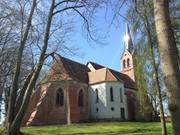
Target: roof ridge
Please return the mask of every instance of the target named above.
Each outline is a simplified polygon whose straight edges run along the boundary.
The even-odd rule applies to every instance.
[[[91,61],[87,62],[89,63],[93,63],[101,66],[104,68],[108,68],[106,69],[112,70],[119,73],[123,74],[124,73],[120,73],[122,72],[116,70],[102,65]],[[124,75],[125,75],[126,74],[124,74]]]
[[[58,55],[57,53],[58,57],[68,60],[72,62],[75,62],[76,63],[87,67],[87,65],[74,60],[72,60],[68,58],[64,57],[59,54]],[[95,62],[91,61],[90,61],[86,63],[92,63],[102,66],[104,68],[106,68],[112,70],[116,72],[118,72],[125,75],[127,74],[121,73],[121,72],[111,68],[107,67]]]
[[[111,69],[109,69],[115,72],[118,72],[120,74],[130,78],[131,79],[128,75],[118,71]]]
[[[123,73],[121,73],[121,72],[116,70],[102,65],[95,62],[90,61],[88,62],[92,63],[102,66],[104,68],[114,71],[129,77],[129,76]],[[68,60],[77,64],[79,64],[83,66],[86,66],[88,69],[87,65],[84,64],[70,59],[62,56],[58,54],[59,57],[64,59]]]
[[[57,54],[59,58],[62,58],[69,61],[79,64],[83,66],[84,66],[88,67],[84,64],[79,62],[66,57],[64,57],[59,54]]]

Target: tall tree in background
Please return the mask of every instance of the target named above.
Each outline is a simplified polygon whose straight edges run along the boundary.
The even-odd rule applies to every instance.
[[[152,29],[154,25],[153,21],[150,23],[148,18],[150,18],[150,15],[147,14],[149,13],[153,14],[151,12],[152,5],[151,7],[152,3],[150,2],[146,2],[146,6],[143,4],[142,4],[145,8],[140,12],[138,11],[137,6],[135,7],[136,11],[142,19],[143,21],[145,31],[147,38],[147,42],[149,46],[150,52],[149,50],[150,54],[150,58],[154,73],[154,76],[156,84],[157,90],[157,94],[159,101],[160,114],[161,122],[162,131],[162,135],[167,135],[167,132],[165,119],[164,115],[163,102],[161,93],[160,78],[159,80],[158,66],[156,65],[156,61],[155,50],[156,40],[153,40]],[[136,2],[135,5],[137,4]]]
[[[161,66],[164,76],[165,84],[167,88],[168,92],[169,109],[171,114],[172,119],[173,131],[174,135],[178,135],[180,132],[180,88],[180,61],[176,44],[171,24],[169,10],[169,1],[167,0],[153,0],[154,8],[155,23],[158,42],[158,46],[160,54]]]
[[[179,20],[180,16],[180,1],[175,0],[171,0],[169,3],[169,8],[171,23],[172,28],[174,32],[174,35],[177,47],[179,52],[180,52],[180,18]]]
[[[155,78],[156,82],[157,90],[157,95],[159,99],[160,116],[161,122],[162,131],[162,135],[167,135],[167,131],[165,119],[164,113],[163,102],[161,93],[160,78],[159,80],[158,66],[156,64],[155,48],[155,46],[154,48],[155,44],[154,42],[153,44],[153,40],[152,37],[153,37],[151,33],[150,27],[150,23],[149,22],[146,14],[144,14],[143,21],[144,19],[145,30],[147,35],[148,43],[150,47],[150,51],[151,61],[154,71]],[[145,13],[147,13],[146,11],[145,9]]]
[[[180,21],[176,18],[180,17],[178,15],[178,11],[180,3],[176,1],[171,1],[170,4],[171,4],[170,7],[171,11],[170,9],[171,19],[173,23],[172,27],[175,32],[175,36],[176,40],[175,40],[177,45],[179,45],[179,30],[180,26],[179,28],[180,23],[177,23]],[[147,26],[143,28],[146,30],[147,35],[152,35],[147,37],[149,38],[148,41],[149,43],[153,43],[153,44],[155,43],[156,43],[153,37],[153,39],[150,38],[152,37],[157,34],[151,34],[155,32],[153,31],[151,31],[153,27],[151,26],[150,28],[146,27],[150,25],[148,24],[152,24],[153,20],[149,20],[152,22],[148,23],[147,23],[150,18],[151,15],[148,15],[142,18],[146,18],[142,20],[144,20],[144,24]],[[141,8],[146,9],[148,8],[146,8],[148,4],[147,0],[146,3],[144,0],[144,3],[142,1],[141,3],[145,4],[144,6],[138,6]],[[150,44],[151,47],[150,49],[151,51],[152,56],[151,54],[152,57],[153,55],[153,50],[151,49],[153,46]],[[157,70],[158,69],[154,66],[156,70],[155,74],[156,73],[161,73]],[[149,13],[147,14],[151,13],[151,12],[153,8],[147,12]],[[154,78],[156,78],[156,82],[159,82],[156,77]],[[157,93],[158,91],[158,96],[159,94],[159,93],[161,94],[158,89]],[[179,72],[178,73],[177,71],[176,76],[178,76]],[[162,11],[164,10],[160,9],[159,12],[160,10]],[[148,2],[152,3],[151,1]],[[166,21],[164,20],[163,20],[164,22]],[[167,36],[166,39],[168,39]],[[164,55],[166,55],[165,52]],[[177,61],[179,61],[178,58]],[[162,129],[163,133],[165,130],[163,131]],[[161,20],[163,19],[158,19]],[[166,59],[165,56],[164,58]],[[154,63],[153,60],[152,62]],[[136,2],[138,2],[137,0]],[[144,11],[143,13],[145,13]],[[157,76],[156,74],[155,76]],[[161,97],[160,95],[159,97]],[[169,19],[170,21],[170,18]],[[149,25],[146,25],[147,24]]]
[[[138,119],[140,120],[144,120],[148,121],[151,120],[151,116],[150,116],[153,109],[152,104],[150,101],[151,98],[149,98],[149,93],[148,89],[147,80],[146,81],[147,76],[145,72],[146,72],[146,66],[147,56],[148,56],[146,52],[147,48],[146,46],[142,47],[143,43],[142,42],[144,41],[142,41],[137,44],[136,45],[135,50],[133,55],[134,59],[133,57],[134,68],[136,83],[138,90],[137,95],[137,99],[139,102],[139,110],[138,112],[140,115]],[[147,118],[147,114],[149,115]]]
[[[131,5],[130,12],[127,13],[129,14],[131,13],[130,21],[134,19],[133,25],[137,26],[136,27],[135,29],[141,29],[141,40],[143,39],[144,43],[138,43],[141,44],[139,48],[146,48],[143,53],[141,50],[141,52],[144,56],[144,61],[145,61],[143,66],[145,70],[141,70],[141,72],[145,72],[140,76],[144,76],[146,75],[147,77],[143,77],[148,81],[145,81],[146,85],[152,85],[149,87],[145,87],[146,95],[142,96],[141,98],[145,98],[145,100],[147,95],[151,101],[153,107],[154,113],[154,117],[158,117],[158,112],[160,112],[160,113],[162,132],[163,135],[167,135],[164,113],[162,96],[161,95],[161,85],[159,77],[159,69],[157,65],[156,59],[158,59],[158,55],[155,54],[157,41],[156,43],[156,36],[157,35],[153,34],[154,29],[154,25],[152,8],[152,3],[153,2],[149,1],[145,3],[141,1],[136,1],[135,0],[134,5]],[[154,74],[148,77],[147,74],[150,70],[147,65],[148,65],[152,67],[151,71],[152,70],[151,74]],[[143,93],[141,87],[137,87],[139,88],[138,94],[139,93]],[[138,58],[136,63],[141,62],[142,58]],[[150,89],[154,89],[155,92],[152,93]],[[142,78],[137,78],[137,82],[143,78],[141,77]],[[138,86],[142,85],[144,83],[140,83]],[[142,104],[147,107],[146,103]],[[157,107],[156,101],[158,101],[158,105]],[[153,85],[150,84],[155,84],[155,88]],[[148,102],[146,101],[148,100],[144,101],[144,102]]]

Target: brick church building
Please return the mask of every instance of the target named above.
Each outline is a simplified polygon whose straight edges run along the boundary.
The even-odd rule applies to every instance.
[[[137,91],[135,85],[133,62],[133,46],[128,26],[126,26],[126,33],[124,37],[125,45],[125,50],[123,54],[120,59],[122,66],[122,71],[120,72],[114,70],[98,64],[93,62],[89,62],[85,65],[69,59],[63,57],[59,55],[56,56],[52,65],[48,72],[43,79],[36,89],[32,96],[22,124],[25,125],[46,125],[51,124],[74,123],[95,120],[132,120],[136,119],[137,111],[137,104],[136,95]]]

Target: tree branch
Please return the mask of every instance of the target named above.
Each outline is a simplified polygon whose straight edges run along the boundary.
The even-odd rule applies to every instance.
[[[64,11],[71,9],[81,8],[85,6],[86,5],[81,5],[77,6],[72,6],[64,8],[53,13],[53,16]]]
[[[54,9],[60,5],[67,2],[78,2],[78,0],[64,0],[60,2],[56,4],[55,3]]]
[[[34,73],[34,68],[33,68],[29,75],[27,77],[25,81],[22,89],[21,90],[16,102],[15,113],[17,113],[20,108],[21,107],[24,96],[29,83]]]
[[[88,33],[89,33],[90,38],[94,41],[96,41],[91,34],[90,29],[89,22],[88,21],[80,11],[75,8],[72,9],[75,11],[82,17],[86,24]]]

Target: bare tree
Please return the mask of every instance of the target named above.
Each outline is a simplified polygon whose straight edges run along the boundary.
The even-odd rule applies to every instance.
[[[7,0],[5,0],[0,2],[0,48],[0,97],[1,105],[4,104],[5,101],[7,96],[4,96],[8,93],[11,86],[14,68],[15,66],[19,40],[19,36],[18,31],[19,33],[18,27],[20,20],[18,16],[19,16],[19,11],[15,8],[13,8],[9,5]],[[23,76],[23,72],[25,74],[29,71],[27,67],[29,67],[29,65],[31,62],[31,58],[30,53],[32,53],[28,50],[26,50],[24,51],[26,55],[23,55],[22,70],[20,77],[20,82],[22,82],[19,85],[20,87],[23,82],[24,78]],[[6,114],[6,109],[2,111]],[[26,69],[25,67],[26,65]]]
[[[82,19],[90,37],[90,38],[94,40],[90,30],[89,19],[87,15],[91,16],[97,7],[102,4],[102,0],[97,1],[89,0],[62,0],[40,1],[32,0],[29,13],[26,17],[27,19],[22,18],[21,32],[20,39],[17,56],[16,60],[16,64],[11,91],[9,99],[7,119],[6,124],[6,128],[4,134],[7,135],[20,135],[20,130],[21,122],[23,118],[29,102],[32,93],[41,71],[45,61],[49,56],[53,56],[54,52],[52,51],[48,53],[49,46],[53,47],[52,46],[52,42],[58,39],[52,36],[56,34],[56,30],[61,29],[65,26],[58,27],[54,27],[55,20],[58,14],[60,17],[65,15],[63,14],[71,14],[72,18],[76,15],[80,16]],[[36,63],[31,70],[28,75],[26,73],[25,78],[23,85],[20,88],[19,85],[20,81],[19,81],[22,69],[22,61],[23,55],[25,48],[28,43],[28,39],[33,31],[33,30],[37,30],[40,36],[43,34],[42,38],[37,36],[39,39],[36,44],[39,49],[39,57]],[[37,29],[33,24],[34,22],[38,22],[38,16],[35,16],[39,13],[37,12],[41,12],[45,19],[43,19],[42,23],[41,28]],[[41,6],[41,2],[46,4],[46,10]],[[46,16],[45,10],[48,11]],[[21,1],[18,1],[20,4],[21,6]],[[24,9],[24,6],[20,8]],[[42,13],[40,10],[38,9],[42,9]],[[22,10],[22,14],[24,10]],[[39,4],[39,8],[38,5],[36,5]]]

